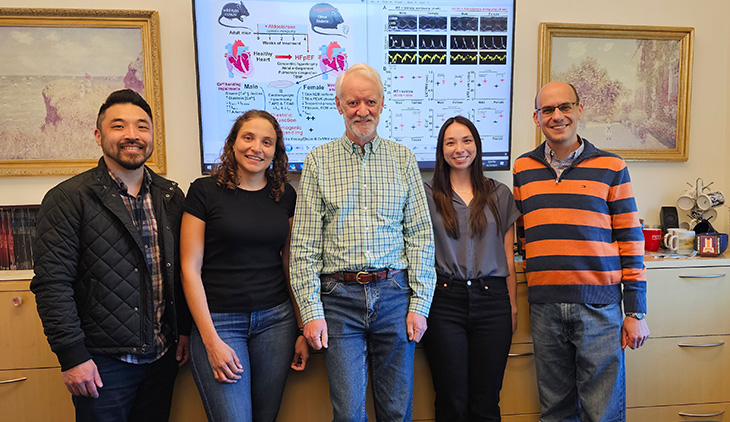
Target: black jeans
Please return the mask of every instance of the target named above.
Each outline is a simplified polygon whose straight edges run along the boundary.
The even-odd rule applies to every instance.
[[[470,281],[449,279],[439,276],[428,322],[428,329],[424,338],[424,345],[431,371],[436,394],[435,413],[437,422],[480,421],[501,421],[499,399],[512,336],[511,309],[505,278],[487,277]]]

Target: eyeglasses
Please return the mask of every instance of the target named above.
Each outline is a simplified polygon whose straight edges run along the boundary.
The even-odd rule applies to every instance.
[[[580,103],[578,102],[567,102],[561,104],[556,107],[551,106],[547,106],[540,108],[536,109],[536,111],[541,113],[544,116],[549,117],[554,113],[557,108],[560,112],[564,114],[568,114],[572,112],[574,108]]]

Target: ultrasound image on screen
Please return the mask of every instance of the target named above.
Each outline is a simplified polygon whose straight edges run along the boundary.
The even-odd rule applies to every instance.
[[[394,16],[389,16],[388,23],[388,27],[389,31],[415,31],[418,26],[418,16],[402,15],[396,15]]]
[[[478,31],[478,17],[466,17],[458,16],[456,17],[452,17],[451,22],[451,31]]]
[[[455,50],[477,50],[477,42],[478,36],[451,36],[451,48]]]
[[[436,49],[443,50],[447,47],[446,35],[419,35],[419,39],[418,48],[424,50],[432,50]]]
[[[425,31],[445,31],[447,27],[447,17],[443,16],[421,16],[419,19],[419,29]]]
[[[417,49],[417,39],[416,35],[397,35],[389,34],[389,49]]]
[[[480,32],[503,32],[507,30],[507,26],[508,22],[506,17],[480,17]]]

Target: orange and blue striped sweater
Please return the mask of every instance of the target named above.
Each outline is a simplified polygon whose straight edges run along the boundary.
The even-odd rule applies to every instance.
[[[525,267],[528,284],[528,299],[530,303],[576,303],[607,304],[623,302],[625,312],[646,312],[646,281],[643,261],[644,243],[628,170],[624,161],[618,155],[600,150],[584,139],[584,152],[559,177],[545,159],[545,143],[518,158],[514,165],[514,196],[522,216],[517,222],[517,234],[525,250]]]

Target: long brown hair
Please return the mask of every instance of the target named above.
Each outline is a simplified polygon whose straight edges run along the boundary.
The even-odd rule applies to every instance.
[[[278,203],[283,193],[285,185],[288,180],[288,160],[283,139],[283,133],[277,120],[269,113],[263,110],[249,110],[236,119],[226,139],[223,150],[218,163],[212,172],[217,184],[230,190],[235,190],[239,183],[237,170],[238,166],[234,152],[234,147],[239,131],[244,123],[255,118],[261,118],[270,122],[276,134],[275,152],[271,167],[265,170],[265,176],[270,187],[270,196]]]
[[[472,237],[483,237],[487,227],[487,219],[484,209],[486,204],[494,216],[498,227],[502,226],[497,207],[496,189],[497,185],[495,181],[484,176],[482,172],[482,145],[480,137],[476,128],[472,122],[463,116],[456,116],[446,120],[439,132],[436,150],[436,158],[433,181],[433,196],[437,211],[441,214],[447,234],[456,240],[460,237],[458,227],[458,218],[453,205],[453,192],[450,177],[451,167],[445,160],[443,149],[446,129],[455,122],[465,125],[471,133],[476,147],[476,156],[470,167],[470,177],[474,197],[472,201],[471,211],[469,217]],[[501,235],[499,228],[496,235]]]

